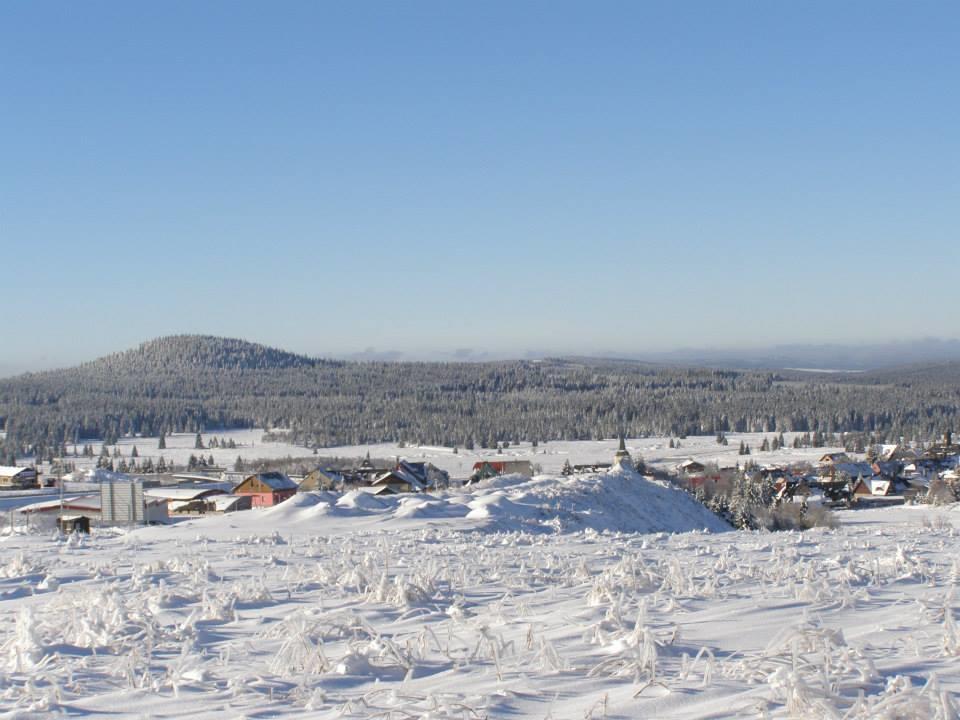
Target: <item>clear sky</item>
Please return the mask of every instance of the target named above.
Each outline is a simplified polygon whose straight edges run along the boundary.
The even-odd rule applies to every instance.
[[[959,335],[960,255],[960,2],[793,2],[286,2],[53,2],[14,0],[0,7],[0,243],[5,288],[0,370],[72,364],[164,334],[196,332],[235,336],[312,354],[340,354],[371,348],[419,353],[468,348],[520,356],[529,351],[594,352]]]

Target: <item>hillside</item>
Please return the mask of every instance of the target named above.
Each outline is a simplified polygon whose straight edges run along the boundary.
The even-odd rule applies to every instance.
[[[842,374],[726,370],[648,365],[629,361],[554,360],[469,363],[409,363],[333,361],[311,358],[244,341],[206,336],[167,337],[70,369],[25,375],[0,381],[0,420],[5,428],[4,458],[36,448],[49,454],[62,444],[90,438],[114,440],[122,435],[253,427],[286,428],[298,442],[323,446],[395,441],[482,447],[504,441],[598,439],[624,433],[632,437],[756,431],[847,432],[927,439],[955,425],[960,403],[960,363],[868,373]]]
[[[199,370],[272,370],[292,368],[314,367],[321,361],[262,345],[232,338],[222,338],[211,336],[179,335],[160,338],[143,343],[136,348],[108,356],[80,366],[79,372],[94,374],[105,372],[117,372],[124,374],[138,372],[187,372]]]

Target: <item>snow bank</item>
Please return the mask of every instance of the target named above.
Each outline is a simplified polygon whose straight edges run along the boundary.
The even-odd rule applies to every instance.
[[[486,520],[499,529],[530,529],[531,523],[547,526],[561,532],[583,530],[648,533],[705,530],[720,532],[730,529],[729,525],[685,493],[667,485],[649,480],[631,470],[617,468],[601,475],[565,477],[539,476],[522,483],[511,477],[493,479],[476,492],[468,518]]]
[[[259,515],[279,527],[317,522],[323,517],[372,517],[387,523],[432,520],[464,525],[470,528],[497,531],[552,532],[577,532],[588,528],[596,531],[642,533],[702,531],[723,532],[731,527],[685,493],[667,485],[649,480],[633,471],[619,468],[600,475],[567,477],[546,475],[529,478],[517,475],[494,478],[466,489],[439,495],[404,494],[375,496],[363,491],[353,491],[341,496],[330,492],[303,493]]]

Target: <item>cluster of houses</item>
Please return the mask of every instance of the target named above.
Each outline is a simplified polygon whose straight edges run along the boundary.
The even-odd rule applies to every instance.
[[[401,460],[391,467],[379,467],[368,459],[355,468],[344,472],[320,467],[298,479],[273,470],[244,475],[223,472],[220,476],[192,473],[174,474],[169,477],[171,485],[156,480],[145,482],[137,477],[110,482],[136,482],[141,484],[143,497],[143,521],[149,523],[165,523],[175,516],[219,514],[254,508],[276,506],[300,492],[323,490],[343,491],[360,488],[377,495],[412,492],[423,492],[449,486],[449,474],[428,463],[420,463]],[[58,518],[84,519],[84,524],[109,524],[109,515],[104,506],[102,487],[101,491],[42,501],[20,508],[19,513],[33,521],[49,518],[52,523]],[[37,473],[33,473],[29,483],[24,481],[23,488],[37,488]],[[502,464],[501,472],[518,472],[512,465]]]
[[[959,481],[960,444],[954,442],[951,432],[946,432],[940,442],[924,449],[917,449],[903,444],[883,445],[873,449],[864,460],[854,460],[845,452],[827,453],[820,457],[816,466],[765,465],[751,467],[744,471],[747,475],[772,480],[778,501],[821,502],[836,504],[866,503],[875,504],[897,504],[926,495],[937,482],[952,483]],[[691,489],[703,488],[723,492],[741,468],[711,468],[692,459],[679,464],[676,469],[683,482]]]

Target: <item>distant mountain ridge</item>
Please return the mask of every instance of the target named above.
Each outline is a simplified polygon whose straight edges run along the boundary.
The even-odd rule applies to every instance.
[[[791,344],[754,348],[688,348],[652,353],[629,353],[618,357],[663,364],[683,364],[704,367],[771,369],[807,369],[823,371],[866,371],[922,363],[938,363],[960,361],[960,340],[952,339],[924,338],[916,340],[879,343],[851,344],[832,343],[824,344]]]

